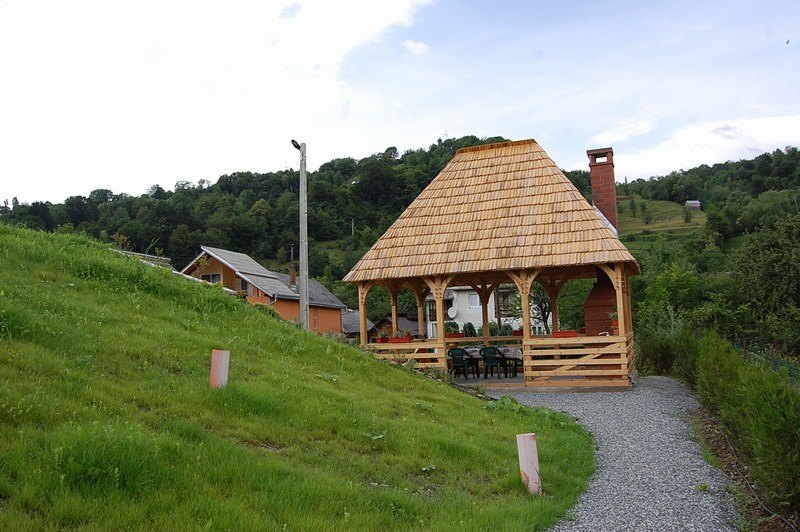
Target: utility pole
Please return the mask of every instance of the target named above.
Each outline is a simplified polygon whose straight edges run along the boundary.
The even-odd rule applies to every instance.
[[[302,327],[308,331],[309,329],[309,305],[308,282],[308,243],[307,236],[308,232],[307,225],[307,187],[306,164],[306,144],[292,140],[292,145],[299,150],[301,155],[300,164],[299,208],[300,272],[300,276],[298,285],[300,301],[300,319]]]

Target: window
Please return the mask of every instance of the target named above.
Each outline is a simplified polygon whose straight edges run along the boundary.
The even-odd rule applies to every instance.
[[[468,295],[469,307],[472,308],[478,308],[481,306],[479,296],[477,293],[471,293]]]
[[[241,291],[244,292],[248,292],[249,283],[246,280],[242,279],[241,280]]]
[[[219,274],[205,274],[201,276],[202,280],[213,284],[221,282],[221,275]]]

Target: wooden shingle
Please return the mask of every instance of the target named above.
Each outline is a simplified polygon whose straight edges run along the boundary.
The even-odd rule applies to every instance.
[[[343,279],[349,282],[415,278],[431,276],[623,262],[635,263],[635,259],[601,218],[534,139],[459,149],[452,160],[420,194]]]

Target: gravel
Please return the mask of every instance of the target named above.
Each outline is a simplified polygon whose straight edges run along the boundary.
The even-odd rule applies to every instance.
[[[725,474],[702,459],[702,447],[693,439],[693,432],[688,423],[688,415],[699,406],[694,395],[681,384],[669,378],[653,376],[638,379],[634,389],[623,392],[560,392],[550,393],[510,390],[489,392],[493,397],[508,395],[529,406],[542,406],[573,415],[593,435],[596,448],[597,469],[580,501],[553,530],[562,531],[587,530],[637,530],[736,530],[739,520],[732,497],[725,488],[732,483]]]

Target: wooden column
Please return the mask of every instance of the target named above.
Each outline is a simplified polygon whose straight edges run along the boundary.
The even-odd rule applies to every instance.
[[[437,340],[441,341],[444,347],[445,341],[445,325],[444,298],[446,289],[449,283],[452,279],[452,276],[438,276],[430,278],[423,278],[430,289],[434,297],[436,305],[437,323]]]
[[[528,340],[532,338],[531,328],[530,293],[532,284],[541,270],[524,270],[517,272],[507,272],[516,285],[521,297],[521,301],[523,325],[523,339]]]
[[[551,304],[551,314],[553,325],[551,332],[554,332],[560,330],[559,322],[558,297],[565,283],[573,277],[572,275],[568,275],[561,278],[557,278],[552,276],[547,280],[541,279],[537,280],[547,293]]]
[[[628,323],[628,309],[625,302],[623,276],[624,278],[624,263],[614,263],[613,268],[605,264],[598,265],[606,274],[612,282],[614,286],[616,295],[616,307],[617,317],[619,324],[619,334],[624,337],[629,330]]]
[[[477,293],[481,302],[482,318],[482,329],[483,345],[489,345],[490,343],[488,309],[489,301],[493,293],[499,285],[499,283],[493,284],[487,283],[485,279],[481,279],[479,284],[469,284]]]
[[[373,285],[370,281],[366,283],[358,283],[359,313],[360,339],[360,344],[365,346],[368,342],[368,337],[366,309],[366,300],[369,292]]]
[[[397,281],[389,281],[385,284],[389,293],[391,308],[392,332],[395,333],[399,330],[397,322],[398,322],[398,299],[399,287]]]
[[[418,330],[419,338],[422,339],[426,337],[427,329],[425,321],[425,310],[424,306],[426,297],[431,290],[420,284],[413,287],[417,305]]]

